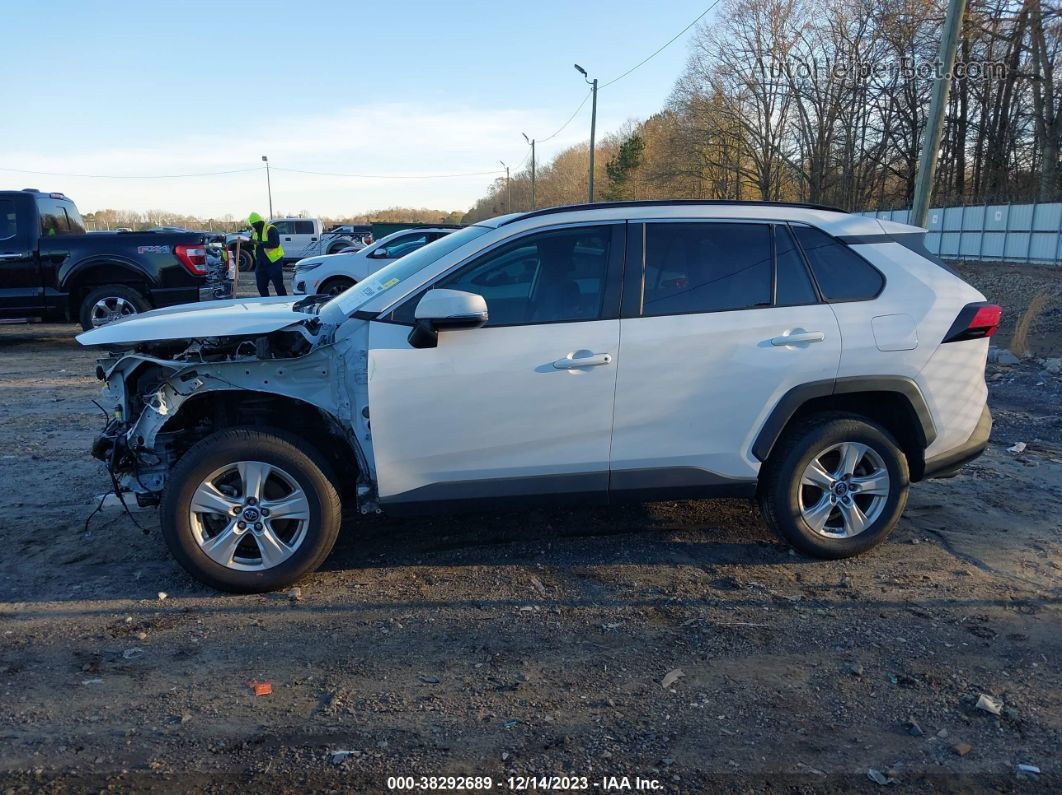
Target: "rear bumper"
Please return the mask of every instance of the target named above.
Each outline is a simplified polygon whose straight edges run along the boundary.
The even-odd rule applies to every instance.
[[[923,478],[941,478],[954,476],[961,468],[981,455],[987,447],[992,427],[992,417],[986,404],[976,427],[967,441],[961,446],[942,454],[929,459],[925,463]]]

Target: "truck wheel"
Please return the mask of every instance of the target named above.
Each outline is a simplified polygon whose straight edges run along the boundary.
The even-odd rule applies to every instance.
[[[760,506],[767,523],[796,548],[813,556],[830,559],[845,558],[865,552],[884,541],[897,524],[907,502],[909,486],[908,460],[892,436],[882,427],[865,418],[849,414],[829,413],[814,417],[790,429],[765,464],[761,474]]]
[[[319,289],[319,294],[332,295],[337,295],[354,286],[355,282],[351,279],[344,277],[335,277],[326,281]]]
[[[343,240],[335,242],[329,246],[327,253],[331,255],[339,253],[350,246],[350,241]]]
[[[229,592],[254,593],[284,588],[318,568],[332,550],[341,524],[341,503],[327,464],[318,452],[301,440],[275,428],[267,431],[237,428],[211,434],[189,449],[172,471],[161,504],[161,532],[173,556],[193,577],[215,588]]]
[[[254,270],[254,257],[251,251],[246,248],[241,248],[238,263],[238,267],[241,272],[250,272]]]
[[[87,331],[107,324],[121,318],[147,311],[150,307],[143,295],[133,288],[125,285],[106,285],[92,290],[82,299],[79,310],[79,318],[82,328]]]

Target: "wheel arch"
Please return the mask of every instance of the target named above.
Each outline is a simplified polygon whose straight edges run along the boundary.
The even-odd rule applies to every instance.
[[[751,448],[752,454],[761,462],[767,461],[781,436],[792,424],[812,415],[826,411],[845,411],[863,416],[880,424],[894,436],[907,458],[912,481],[921,480],[925,470],[925,451],[936,438],[937,433],[931,412],[916,382],[904,376],[857,376],[813,382],[793,387],[778,401],[761,428]]]
[[[328,460],[338,479],[336,486],[342,490],[353,488],[358,479],[367,472],[364,455],[356,440],[329,414],[310,403],[293,397],[242,389],[215,389],[191,396],[181,404],[180,409],[159,428],[158,434],[187,435],[189,447],[205,435],[232,427],[250,427],[262,430],[275,429],[285,431],[310,444]]]
[[[324,279],[318,287],[318,292],[323,291],[328,284],[340,281],[350,282],[352,286],[358,284],[358,280],[352,276],[344,274],[334,274]]]
[[[110,284],[119,284],[135,289],[148,299],[147,291],[143,288],[156,285],[150,276],[132,262],[110,256],[89,258],[75,263],[61,275],[60,284],[69,297],[69,310],[76,316],[81,302],[85,295],[94,288]]]

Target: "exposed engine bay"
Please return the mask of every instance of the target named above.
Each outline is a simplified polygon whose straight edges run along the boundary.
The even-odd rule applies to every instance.
[[[93,455],[107,464],[116,492],[132,492],[140,505],[158,504],[172,466],[189,448],[218,429],[240,426],[275,427],[290,429],[331,454],[338,478],[350,487],[365,512],[376,509],[367,405],[365,324],[356,322],[335,326],[322,322],[317,316],[304,318],[268,333],[146,341],[128,345],[98,361],[96,376],[105,383],[104,394],[110,419],[93,446]]]

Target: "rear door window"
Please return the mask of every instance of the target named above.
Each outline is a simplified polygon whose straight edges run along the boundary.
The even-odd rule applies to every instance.
[[[697,223],[666,223],[646,223],[645,273],[642,314],[646,317],[734,310],[771,305],[772,259],[770,226],[764,224],[707,222]]]
[[[802,259],[790,232],[785,225],[775,225],[776,264],[777,268],[775,306],[790,306],[814,304],[818,300],[812,283]]]
[[[314,225],[312,221],[294,221],[293,224],[294,228],[293,233],[303,235],[314,235]]]
[[[792,230],[810,266],[821,293],[827,301],[851,301],[872,299],[879,294],[884,284],[884,278],[875,268],[844,244],[816,228],[804,226],[793,226]]]

